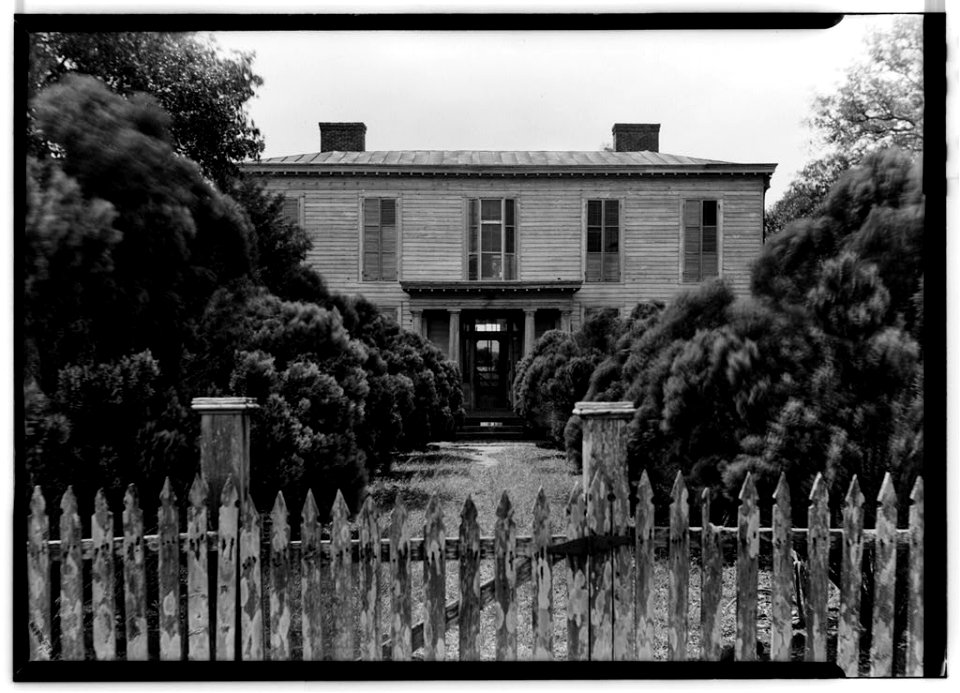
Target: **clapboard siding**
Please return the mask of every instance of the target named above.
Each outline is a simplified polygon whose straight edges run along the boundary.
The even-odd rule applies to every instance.
[[[620,199],[621,282],[586,283],[574,297],[574,327],[585,309],[609,306],[627,310],[640,300],[666,300],[679,291],[696,285],[680,282],[681,210],[684,199],[716,199],[720,201],[721,274],[739,295],[748,293],[750,267],[762,247],[763,185],[760,177],[712,177],[680,178],[520,178],[516,179],[428,178],[297,178],[269,180],[271,190],[302,195],[305,228],[314,245],[306,260],[323,275],[331,289],[348,294],[362,294],[386,310],[400,309],[404,326],[410,327],[409,297],[400,289],[399,281],[457,281],[465,279],[466,201],[474,197],[511,197],[517,201],[519,280],[524,281],[582,280],[585,245],[583,218],[587,199],[609,198]],[[360,282],[360,207],[364,196],[397,197],[401,251],[398,282]]]

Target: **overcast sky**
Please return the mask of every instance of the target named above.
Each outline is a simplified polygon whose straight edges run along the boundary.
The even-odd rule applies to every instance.
[[[888,27],[894,15],[848,16],[838,26],[825,30],[758,31],[448,32],[218,32],[213,35],[223,48],[256,51],[255,70],[265,80],[249,110],[265,138],[265,157],[319,151],[318,121],[361,121],[367,124],[367,150],[444,149],[595,150],[611,142],[611,125],[616,122],[661,123],[660,148],[663,152],[745,163],[778,163],[767,198],[768,205],[781,196],[796,170],[817,153],[812,131],[804,124],[815,94],[833,91],[849,65],[864,53],[863,39],[870,29]]]

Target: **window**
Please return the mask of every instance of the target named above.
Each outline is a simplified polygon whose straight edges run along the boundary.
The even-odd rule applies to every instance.
[[[587,205],[587,244],[585,282],[620,282],[619,219],[619,200],[588,200]]]
[[[365,198],[363,210],[363,281],[397,281],[397,235],[396,200],[389,198]]]
[[[513,280],[517,279],[516,260],[516,236],[515,201],[511,199],[471,199],[469,203],[468,256],[468,271],[467,275],[469,280]]]
[[[682,282],[698,282],[708,278],[718,276],[718,202],[714,200],[685,200],[683,204],[683,259]]]
[[[281,208],[281,218],[284,223],[299,226],[301,226],[300,209],[300,205],[301,199],[300,195],[284,195]]]

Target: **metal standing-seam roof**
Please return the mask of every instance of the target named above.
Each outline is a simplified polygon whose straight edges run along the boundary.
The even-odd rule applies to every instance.
[[[629,152],[583,151],[495,151],[461,150],[409,150],[405,151],[319,152],[267,158],[260,160],[260,164],[274,165],[357,166],[494,166],[498,167],[521,166],[541,167],[560,166],[674,166],[720,164],[729,164],[729,162],[647,151]]]

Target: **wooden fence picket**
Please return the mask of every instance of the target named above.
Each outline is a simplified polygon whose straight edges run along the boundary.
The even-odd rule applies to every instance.
[[[239,527],[239,496],[233,477],[229,476],[222,489],[218,520],[218,559],[216,605],[216,661],[232,661],[236,659],[236,635],[237,613],[236,605],[237,595]]]
[[[179,511],[176,504],[177,499],[168,476],[160,495],[160,505],[158,509],[158,589],[159,653],[161,661],[180,661],[183,655],[180,622],[180,561],[179,538]]]
[[[363,660],[378,661],[382,659],[381,637],[380,598],[379,576],[381,560],[380,531],[378,514],[372,495],[368,495],[362,507],[359,519],[360,531],[360,565],[359,569],[360,597],[359,627],[360,631],[360,655]]]
[[[60,534],[61,552],[60,630],[61,634],[61,658],[66,661],[84,660],[85,656],[83,625],[83,591],[81,542],[82,538],[80,518],[77,509],[77,501],[71,486],[67,487],[61,501]]]
[[[136,486],[130,483],[124,497],[123,523],[124,533],[123,549],[124,563],[126,657],[127,661],[143,661],[148,659],[148,638],[146,614],[146,589],[143,520],[143,513],[139,506],[139,498]]]
[[[567,556],[566,565],[567,605],[566,619],[567,623],[568,661],[586,661],[589,656],[589,594],[586,556],[572,553]],[[569,541],[585,538],[587,532],[585,502],[582,482],[577,481],[571,491],[566,508],[566,536]]]
[[[701,495],[701,522],[702,528],[701,551],[701,658],[705,661],[718,661],[721,654],[721,637],[720,632],[722,585],[722,558],[721,535],[717,528],[710,520],[710,489],[704,489]]]
[[[208,543],[207,530],[208,526],[207,503],[208,487],[201,475],[197,474],[188,494],[189,505],[187,511],[187,612],[188,658],[192,661],[209,661],[210,654]]]
[[[423,561],[424,589],[424,626],[423,635],[424,661],[445,660],[445,631],[446,627],[445,610],[446,599],[445,594],[446,577],[445,564],[445,530],[443,520],[441,503],[438,495],[434,494],[427,505],[424,532],[424,557]]]
[[[924,545],[923,541],[924,523],[924,493],[923,478],[917,477],[910,495],[911,505],[909,512],[909,580],[906,639],[907,646],[905,675],[912,677],[923,677],[924,639]]]
[[[669,659],[675,661],[685,661],[688,631],[687,613],[688,605],[689,559],[689,515],[688,492],[681,472],[677,473],[671,494],[670,515],[670,538],[669,561],[670,566],[668,620],[668,643]]]
[[[790,494],[785,473],[781,472],[776,489],[773,495],[772,522],[771,631],[771,646],[770,657],[772,661],[786,662],[790,660],[792,651],[792,607],[794,587],[792,550],[792,512]]]
[[[252,498],[248,495],[243,505],[240,538],[240,597],[241,619],[241,661],[262,661],[264,657],[264,623],[261,598],[262,594],[261,559],[261,532],[260,519]]]
[[[544,489],[540,486],[534,505],[532,534],[533,542],[533,592],[532,605],[533,659],[537,661],[549,661],[553,659],[553,598],[552,563],[547,551],[551,541],[551,523],[549,513],[549,507]]]
[[[635,511],[635,576],[636,586],[635,595],[636,645],[637,659],[641,661],[649,661],[653,659],[654,617],[654,601],[655,593],[653,587],[654,563],[654,519],[653,492],[646,470],[642,471],[637,490],[637,503]]]
[[[739,496],[741,503],[739,508],[738,523],[737,590],[737,616],[735,658],[739,661],[755,661],[757,657],[756,645],[757,641],[757,604],[759,537],[759,509],[757,503],[757,493],[752,474],[748,471]]]
[[[469,494],[463,506],[459,531],[459,579],[460,597],[459,620],[459,660],[464,661],[475,661],[479,659],[480,595],[480,575],[479,571],[480,549],[480,531],[477,519],[477,509]]]
[[[616,662],[635,659],[635,628],[634,617],[635,605],[632,548],[628,543],[614,548],[612,552],[613,588],[613,626],[612,657]],[[611,531],[615,536],[624,537],[629,533],[630,505],[629,488],[625,473],[614,481],[611,490],[610,508],[611,514]]]
[[[390,631],[392,648],[391,657],[392,661],[406,661],[411,659],[412,653],[411,614],[410,541],[407,524],[407,510],[401,499],[398,498],[391,518],[390,539],[390,557],[392,586],[391,597],[391,626]]]
[[[513,508],[507,492],[503,491],[497,510],[494,536],[495,548],[495,593],[496,661],[515,661],[517,656],[517,617],[516,592],[516,528],[513,518]]]
[[[873,616],[871,636],[871,676],[889,677],[893,672],[893,638],[894,604],[896,572],[896,544],[897,502],[896,493],[891,476],[888,471],[884,477],[877,500],[877,509],[875,530]]]
[[[829,521],[828,492],[826,480],[818,473],[813,484],[809,497],[808,516],[808,577],[805,618],[807,627],[807,634],[805,646],[805,657],[807,661],[826,661],[829,540]]]
[[[290,588],[291,577],[290,542],[290,529],[288,521],[288,512],[282,492],[278,492],[270,517],[271,521],[270,534],[270,558],[269,613],[270,640],[269,659],[273,661],[285,661],[290,659],[290,629],[291,625]]]
[[[588,559],[589,581],[590,590],[589,599],[589,623],[590,641],[589,660],[594,661],[611,661],[613,656],[613,559],[608,551],[591,554]],[[587,524],[589,536],[594,537],[612,533],[612,510],[608,497],[610,489],[604,468],[600,467],[593,476],[589,487],[587,499]]]
[[[92,578],[93,646],[96,659],[102,661],[111,661],[116,659],[115,592],[114,553],[113,549],[114,529],[114,517],[108,506],[107,501],[101,488],[95,496],[95,511],[91,518],[93,557],[91,569]]]
[[[308,489],[301,515],[301,595],[302,657],[303,661],[320,661],[323,657],[321,582],[321,528],[319,520],[319,513],[312,490]]]
[[[27,552],[29,615],[28,625],[29,637],[29,657],[31,661],[46,661],[50,659],[52,651],[51,624],[51,594],[49,540],[49,519],[46,512],[46,501],[39,486],[34,486],[30,503],[30,514],[28,520],[28,547]]]
[[[331,547],[331,575],[333,587],[333,613],[336,626],[332,639],[332,655],[334,660],[339,661],[353,660],[354,655],[354,640],[355,636],[353,600],[353,589],[351,543],[351,532],[349,524],[349,510],[339,489],[332,508]]]
[[[859,676],[860,634],[860,618],[863,542],[863,504],[865,499],[860,489],[857,477],[854,474],[848,489],[843,510],[843,543],[841,564],[840,607],[837,640],[837,664],[848,678]]]

